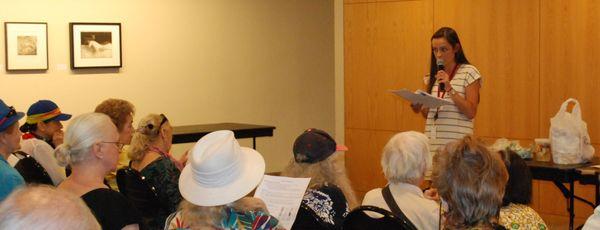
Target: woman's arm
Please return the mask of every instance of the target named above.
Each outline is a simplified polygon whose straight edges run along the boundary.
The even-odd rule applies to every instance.
[[[451,99],[453,100],[455,104],[458,108],[467,118],[472,119],[476,116],[479,99],[479,91],[481,87],[481,80],[478,79],[474,82],[465,88],[465,98],[461,97],[455,90],[451,90],[450,95]]]

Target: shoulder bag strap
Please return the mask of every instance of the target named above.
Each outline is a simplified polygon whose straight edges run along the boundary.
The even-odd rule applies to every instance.
[[[394,214],[401,218],[405,223],[407,228],[413,230],[417,230],[416,226],[409,220],[401,210],[395,201],[388,186],[382,189],[382,194],[385,201],[388,206],[393,214]]]

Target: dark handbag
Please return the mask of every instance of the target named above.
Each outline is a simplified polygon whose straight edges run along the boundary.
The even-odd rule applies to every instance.
[[[14,167],[29,185],[31,183],[40,184],[45,184],[54,186],[54,185],[49,175],[43,167],[30,155],[26,153],[21,151],[16,151],[18,152],[11,153],[20,160],[14,165]]]

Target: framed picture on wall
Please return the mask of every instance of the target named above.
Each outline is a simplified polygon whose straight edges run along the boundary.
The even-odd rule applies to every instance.
[[[92,68],[118,68],[122,67],[121,25],[121,23],[70,23],[70,39],[71,69]]]
[[[47,34],[47,23],[39,22],[4,22],[5,32],[5,53],[6,69],[7,71],[18,70],[48,70],[48,57]]]

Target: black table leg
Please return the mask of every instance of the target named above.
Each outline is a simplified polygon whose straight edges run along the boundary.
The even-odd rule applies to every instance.
[[[253,149],[256,150],[256,137],[251,138],[253,139]]]
[[[594,175],[596,176],[595,191],[595,204],[596,206],[600,205],[600,187],[600,181],[599,174],[597,173]]]
[[[568,205],[569,213],[569,229],[572,230],[573,230],[574,220],[574,215],[575,217],[574,210],[574,198],[575,194],[574,187],[574,182],[572,179],[569,184],[570,184],[569,199],[569,207]]]

